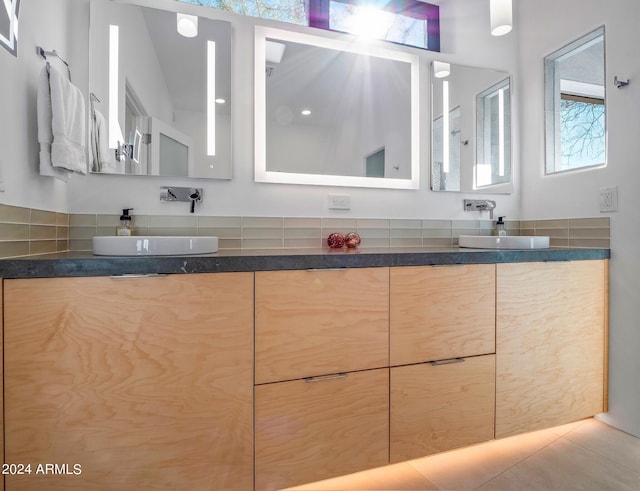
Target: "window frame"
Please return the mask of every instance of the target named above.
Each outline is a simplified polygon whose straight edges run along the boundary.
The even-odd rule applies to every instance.
[[[606,27],[602,25],[571,42],[565,46],[547,55],[543,60],[544,80],[545,149],[544,176],[550,176],[572,172],[576,172],[607,167],[608,163],[607,112],[606,69]],[[604,107],[604,157],[602,162],[563,169],[561,168],[562,158],[562,139],[560,128],[561,100],[575,100],[579,98],[586,103],[596,103],[596,97],[571,95],[563,92],[560,87],[560,78],[556,68],[558,62],[568,54],[585,45],[601,37],[602,38],[603,48],[603,98],[599,99]]]

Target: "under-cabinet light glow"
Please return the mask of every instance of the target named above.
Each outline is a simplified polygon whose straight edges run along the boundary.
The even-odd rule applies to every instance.
[[[449,170],[450,134],[450,125],[449,102],[449,81],[443,81],[443,98],[442,102],[443,112],[443,172],[448,174]]]
[[[207,58],[207,154],[210,156],[215,156],[216,150],[216,99],[215,92],[216,88],[215,79],[216,72],[215,68],[216,58],[216,43],[213,41],[208,41]]]

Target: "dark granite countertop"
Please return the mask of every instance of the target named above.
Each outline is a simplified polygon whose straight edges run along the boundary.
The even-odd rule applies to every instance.
[[[95,256],[90,253],[64,253],[43,257],[30,257],[0,260],[0,278],[22,278],[166,274],[307,269],[347,268],[393,266],[472,264],[585,260],[605,259],[610,257],[610,249],[580,249],[494,250],[459,248],[436,249],[432,248],[368,248],[359,250],[299,249],[255,250],[223,250],[214,254],[191,256],[135,256],[117,257]]]

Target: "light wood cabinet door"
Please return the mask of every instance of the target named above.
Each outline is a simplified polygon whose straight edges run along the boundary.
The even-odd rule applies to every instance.
[[[321,379],[310,382],[299,380],[256,386],[255,391],[256,408],[255,413],[256,491],[270,491],[384,465],[388,462],[389,394],[389,368],[350,373],[344,378]]]
[[[525,263],[499,264],[497,268],[497,327],[496,438],[566,423],[597,414],[604,410],[606,321],[605,314],[607,299],[605,294],[607,262],[601,260],[552,263]]]
[[[143,278],[76,278],[5,280],[5,445],[7,462],[41,464],[68,464],[72,473],[76,463],[82,467],[79,475],[6,476],[8,490],[100,490],[111,491],[187,489],[251,491],[253,484],[252,406],[253,390],[252,357],[253,273],[222,273]]]
[[[493,353],[495,352],[495,264],[481,265],[422,266],[390,268],[390,362],[391,366]]]
[[[256,272],[256,384],[327,374],[388,366],[389,268],[364,268],[360,269]]]
[[[486,355],[458,360],[454,363],[434,364],[428,363],[390,368],[390,461],[394,463],[493,439],[494,435],[495,369],[495,355]]]

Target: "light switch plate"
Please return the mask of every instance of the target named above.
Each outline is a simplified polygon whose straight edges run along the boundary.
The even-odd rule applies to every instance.
[[[335,210],[350,210],[350,195],[328,195],[328,208]]]

